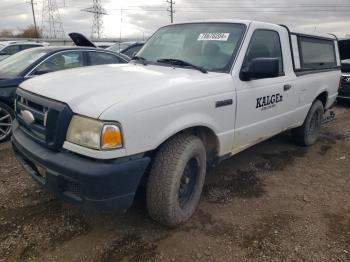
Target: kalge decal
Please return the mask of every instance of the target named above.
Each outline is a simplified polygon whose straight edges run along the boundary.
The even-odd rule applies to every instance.
[[[274,95],[268,96],[260,97],[256,99],[256,109],[261,108],[261,110],[266,110],[276,106],[276,104],[282,102],[283,100],[283,96],[279,93],[275,94],[272,94]]]

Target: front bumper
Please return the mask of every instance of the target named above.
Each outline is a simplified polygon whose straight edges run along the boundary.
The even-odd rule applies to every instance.
[[[16,157],[29,175],[36,181],[47,189],[63,199],[79,205],[92,207],[102,210],[119,211],[123,212],[131,206],[140,181],[146,169],[150,162],[150,158],[146,157],[135,157],[105,161],[101,161],[81,156],[65,151],[56,152],[48,149],[40,145],[33,141],[18,127],[16,120],[13,127],[12,145]]]

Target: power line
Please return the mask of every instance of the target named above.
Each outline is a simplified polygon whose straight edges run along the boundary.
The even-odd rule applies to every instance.
[[[107,15],[107,13],[104,8],[102,8],[101,0],[93,0],[93,7],[84,9],[81,11],[92,13],[94,14],[92,29],[91,33],[91,37],[100,39],[103,31],[103,16],[106,15]]]
[[[63,23],[62,23],[58,7],[56,1],[57,0],[43,0],[42,19],[42,28],[44,37],[51,38],[63,38],[64,34]]]
[[[174,12],[175,14],[174,7],[175,1],[172,0],[168,0],[165,2],[169,3],[169,8],[167,10],[170,14],[170,20],[172,24],[174,19],[173,18]]]

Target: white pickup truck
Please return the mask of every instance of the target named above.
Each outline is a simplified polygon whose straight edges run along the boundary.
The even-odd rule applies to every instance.
[[[14,152],[24,168],[37,182],[64,199],[85,206],[91,206],[101,209],[125,210],[129,208],[140,185],[146,186],[147,207],[151,217],[160,223],[172,227],[187,221],[195,211],[200,199],[208,165],[213,165],[255,144],[291,128],[296,143],[305,146],[312,145],[318,138],[324,113],[336,101],[341,73],[337,39],[330,35],[308,35],[292,33],[284,26],[252,21],[228,20],[212,21],[182,23],[162,27],[154,34],[129,64],[100,66],[58,72],[34,78],[23,83],[17,91],[16,104],[16,120],[14,124],[12,141]]]

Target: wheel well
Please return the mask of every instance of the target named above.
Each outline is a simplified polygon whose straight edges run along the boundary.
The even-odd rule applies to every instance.
[[[325,108],[327,104],[328,97],[328,93],[325,91],[323,92],[319,95],[317,97],[315,100],[320,100],[322,103],[324,107]]]
[[[160,147],[175,136],[176,136],[183,133],[194,135],[200,138],[202,141],[206,149],[207,155],[207,161],[209,165],[213,165],[217,163],[219,148],[219,141],[214,131],[207,127],[201,126],[197,126],[189,128],[188,128],[176,133],[170,137],[162,143],[154,150],[148,152],[145,154],[153,160],[155,156]],[[144,185],[148,182],[147,181],[152,164],[150,164],[145,172],[145,174],[142,179],[140,185]]]
[[[219,142],[217,137],[213,130],[209,128],[201,126],[198,127],[195,127],[190,129],[189,131],[200,138],[202,140],[207,152],[207,160],[210,164],[211,163],[215,161],[218,155],[219,149]]]
[[[163,144],[173,137],[183,133],[194,135],[200,138],[202,141],[206,149],[207,155],[207,160],[209,163],[213,163],[217,158],[219,150],[219,142],[217,137],[214,131],[207,127],[203,126],[196,126],[194,127],[188,128],[181,131],[175,134],[170,137],[165,141],[155,150],[151,152],[149,152],[151,157],[153,157],[156,153],[161,145]]]
[[[13,104],[10,103],[10,101],[2,99],[0,99],[0,103],[6,104],[8,106],[13,109],[14,105],[13,107]]]

